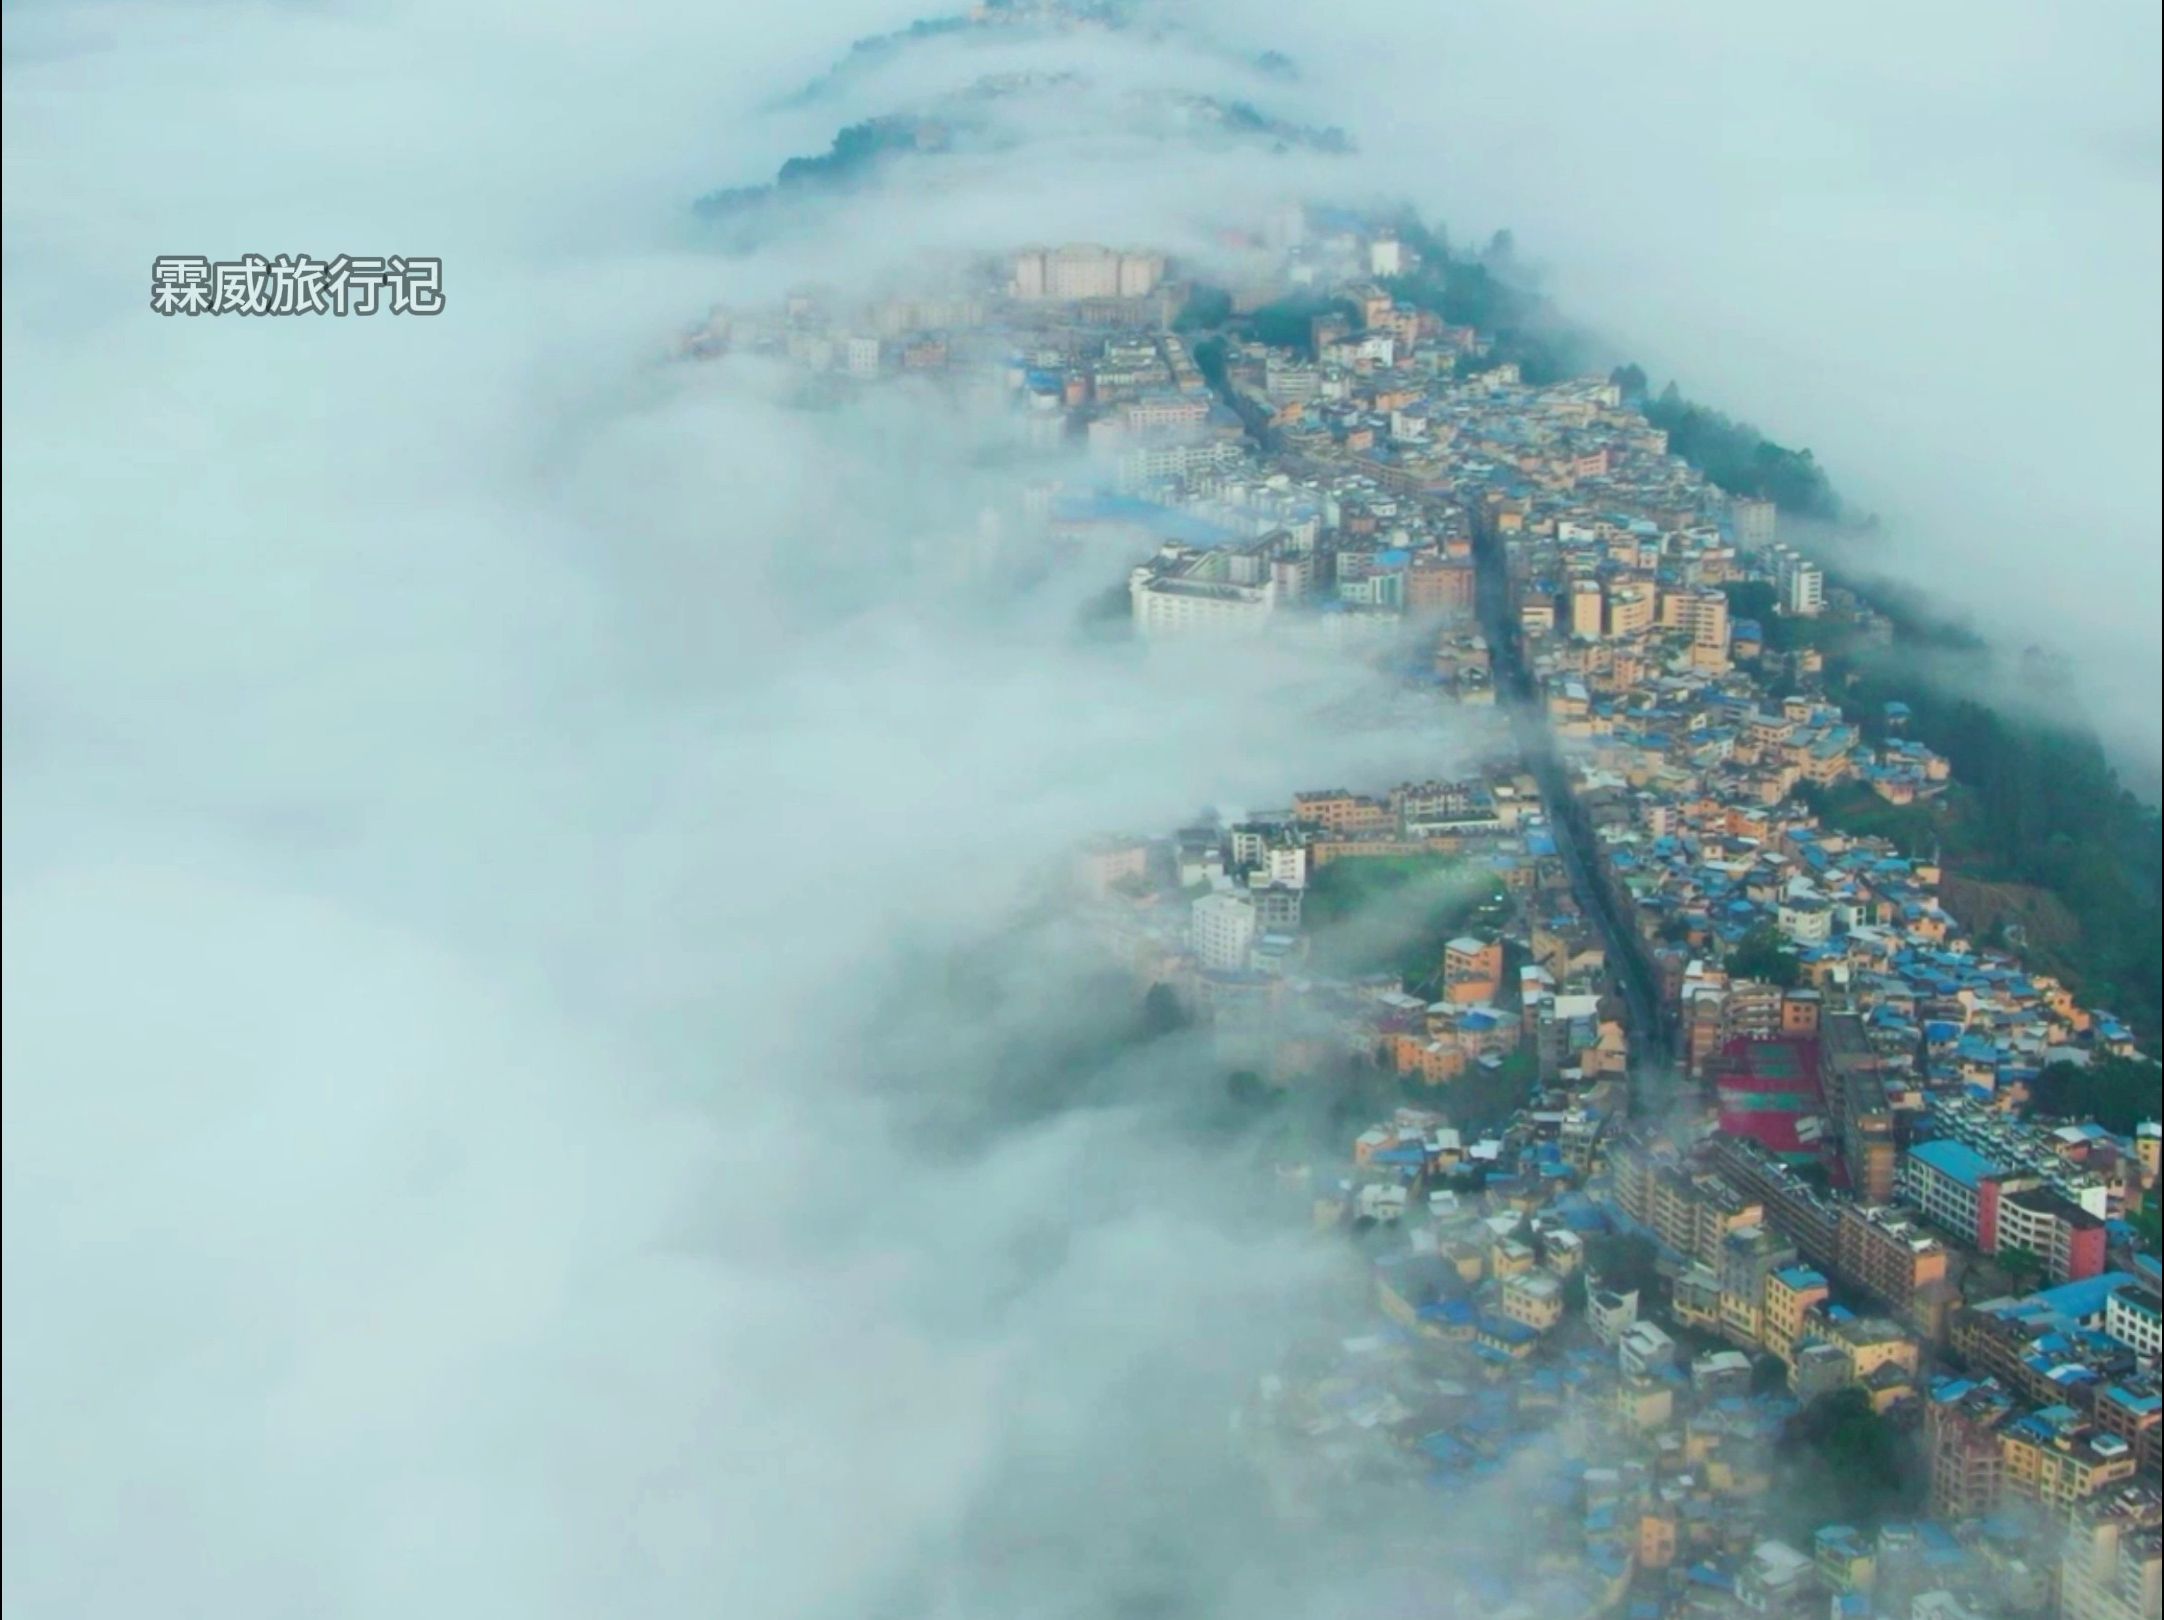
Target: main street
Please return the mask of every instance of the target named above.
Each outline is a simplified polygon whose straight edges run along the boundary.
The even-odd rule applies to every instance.
[[[1502,544],[1484,522],[1475,524],[1476,605],[1493,664],[1498,701],[1505,707],[1517,749],[1540,789],[1551,833],[1575,894],[1602,934],[1611,980],[1622,1005],[1630,1041],[1634,1104],[1648,1113],[1665,1105],[1676,1082],[1669,1028],[1662,1015],[1659,988],[1634,925],[1599,872],[1596,853],[1586,846],[1590,831],[1574,796],[1558,744],[1523,658],[1514,618],[1507,564]]]
[[[1497,700],[1506,712],[1516,748],[1538,785],[1556,848],[1581,905],[1599,928],[1630,1042],[1634,1106],[1648,1113],[1664,1109],[1677,1083],[1669,1028],[1661,1013],[1660,989],[1634,925],[1601,875],[1555,737],[1520,651],[1504,549],[1485,523],[1475,521],[1476,608],[1493,662]],[[1288,454],[1282,438],[1256,406],[1219,378],[1212,391],[1239,416],[1247,434],[1263,454],[1296,474],[1324,471]]]

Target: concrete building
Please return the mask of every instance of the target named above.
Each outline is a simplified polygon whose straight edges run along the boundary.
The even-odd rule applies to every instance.
[[[1935,1225],[1988,1254],[1996,1249],[1997,1239],[2000,1168],[1965,1144],[1948,1138],[1914,1144],[1903,1166],[1903,1192],[1910,1203]]]
[[[1779,578],[1782,610],[1792,617],[1815,617],[1823,611],[1825,600],[1823,571],[1814,563],[1793,552],[1786,551],[1780,557]]]
[[[1015,255],[1010,291],[1018,300],[1076,301],[1098,299],[1137,299],[1149,296],[1164,278],[1165,262],[1162,255],[1120,252],[1103,246],[1080,244],[1046,250],[1034,249]]]
[[[1079,858],[1079,876],[1084,889],[1095,897],[1102,898],[1117,884],[1125,880],[1141,878],[1147,872],[1148,844],[1142,839],[1108,838],[1094,840],[1086,846]]]
[[[1777,540],[1778,512],[1775,503],[1770,500],[1738,496],[1730,500],[1730,515],[1735,543],[1741,549],[1757,551],[1771,548]]]
[[[1725,655],[1730,643],[1730,619],[1728,597],[1719,590],[1666,592],[1661,599],[1661,615],[1663,627],[1688,634],[1695,648]]]
[[[1618,1292],[1595,1288],[1589,1292],[1587,1300],[1588,1327],[1598,1342],[1609,1347],[1618,1346],[1625,1332],[1637,1321],[1639,1298],[1636,1290]]]
[[[2058,1614],[2061,1620],[2157,1620],[2164,1611],[2164,1541],[2160,1541],[2160,1524],[2164,1524],[2164,1506],[2154,1485],[2124,1488],[2078,1509],[2060,1564]]]
[[[1987,1515],[1998,1509],[2004,1486],[2004,1457],[1999,1431],[2014,1410],[2014,1397],[1993,1379],[1945,1378],[1932,1384],[1923,1403],[1924,1448],[1929,1472],[1930,1507],[1934,1517],[1950,1522]]]
[[[1617,1343],[1619,1369],[1626,1378],[1651,1376],[1674,1363],[1676,1352],[1675,1340],[1651,1321],[1637,1320],[1624,1329]]]
[[[2038,1256],[2054,1282],[2079,1281],[2102,1274],[2106,1259],[2106,1224],[2048,1187],[2030,1187],[2003,1194],[1999,1201],[1997,1253],[2015,1249]]]
[[[1224,576],[1223,566],[1211,563],[1216,553],[1208,553],[1170,568],[1137,567],[1130,575],[1129,587],[1133,621],[1138,632],[1146,637],[1191,633],[1256,633],[1265,627],[1276,609],[1277,586],[1273,578],[1242,584]]]
[[[2110,1337],[2127,1346],[2146,1362],[2154,1364],[2164,1355],[2164,1318],[2160,1318],[2160,1297],[2155,1290],[2140,1284],[2128,1284],[2115,1290],[2107,1301],[2104,1330]]]
[[[1221,891],[1197,897],[1191,908],[1191,945],[1199,965],[1207,971],[1230,972],[1245,970],[1260,925],[1252,897],[1238,891]]]
[[[1809,1312],[1830,1297],[1830,1286],[1824,1275],[1806,1266],[1788,1265],[1771,1270],[1765,1275],[1762,1338],[1764,1347],[1787,1364],[1793,1363],[1795,1347],[1804,1334]]]
[[[1602,634],[1604,604],[1602,590],[1597,581],[1586,579],[1572,582],[1568,595],[1568,634],[1577,639],[1587,641],[1599,640]]]
[[[1502,1291],[1502,1312],[1504,1316],[1542,1333],[1550,1331],[1561,1321],[1563,1313],[1563,1293],[1561,1280],[1548,1272],[1535,1270],[1506,1279]]]
[[[2065,1517],[2079,1504],[2134,1476],[2138,1465],[2134,1449],[2122,1436],[2095,1428],[2075,1409],[2062,1403],[2039,1409],[2009,1421],[2000,1429],[2006,1490],[2034,1503],[2055,1516]]]
[[[1621,640],[1631,640],[1645,635],[1655,623],[1657,610],[1656,593],[1648,587],[1623,584],[1607,594],[1608,636]]]

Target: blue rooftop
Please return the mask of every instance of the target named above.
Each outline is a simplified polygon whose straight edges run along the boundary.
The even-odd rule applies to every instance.
[[[1997,1173],[1998,1167],[1964,1144],[1948,1139],[1939,1139],[1918,1144],[1911,1148],[1910,1158],[1947,1176],[1966,1188],[1975,1189],[1984,1178]]]
[[[2130,1272],[2105,1272],[2091,1278],[2067,1283],[2035,1293],[2029,1299],[2076,1321],[2085,1321],[2102,1313],[2111,1294],[2120,1287],[2137,1280]]]

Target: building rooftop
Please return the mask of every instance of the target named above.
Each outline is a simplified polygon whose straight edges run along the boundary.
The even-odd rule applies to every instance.
[[[1910,1158],[1927,1166],[1971,1189],[1977,1188],[1984,1179],[1999,1172],[2000,1167],[1966,1145],[1950,1139],[1937,1139],[1917,1144],[1910,1150]]]

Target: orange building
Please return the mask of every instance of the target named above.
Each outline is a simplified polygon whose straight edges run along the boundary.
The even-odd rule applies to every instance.
[[[1459,1003],[1493,1002],[1500,990],[1503,971],[1503,951],[1499,941],[1482,941],[1469,935],[1450,940],[1445,946],[1442,973],[1446,1000]]]

